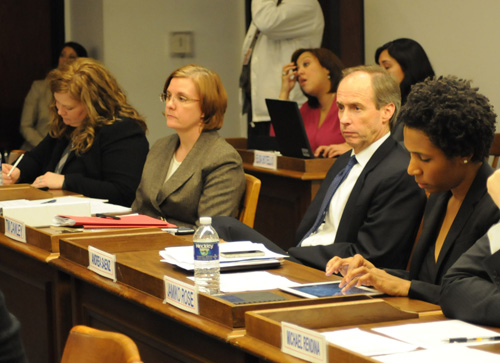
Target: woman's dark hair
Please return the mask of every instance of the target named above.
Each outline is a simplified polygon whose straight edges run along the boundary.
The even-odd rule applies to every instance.
[[[471,162],[482,162],[488,157],[490,148],[494,138],[496,115],[487,97],[477,92],[478,88],[472,88],[469,81],[452,76],[441,77],[428,79],[418,84],[414,85],[406,103],[401,110],[399,118],[406,127],[419,130],[426,134],[430,141],[443,152],[448,159],[455,157],[466,157],[472,155]]]
[[[88,57],[87,51],[81,44],[74,42],[67,42],[62,46],[61,50],[65,48],[66,47],[71,47],[76,53],[78,57]]]
[[[380,54],[385,50],[387,50],[390,56],[398,62],[404,74],[404,78],[400,84],[402,103],[404,105],[413,85],[424,80],[428,77],[434,77],[435,73],[427,56],[424,50],[420,44],[412,39],[404,38],[400,38],[387,43],[377,49],[375,55],[375,61],[378,65]]]
[[[291,59],[295,64],[300,56],[301,55],[306,52],[309,52],[315,56],[318,60],[321,66],[329,71],[331,87],[329,92],[331,93],[336,92],[339,83],[342,78],[342,71],[345,67],[341,61],[333,52],[328,49],[324,48],[317,48],[307,49],[299,49],[294,52]],[[317,108],[320,106],[319,102],[317,98],[307,94],[308,93],[303,92],[306,97],[307,97],[309,106],[313,108]]]

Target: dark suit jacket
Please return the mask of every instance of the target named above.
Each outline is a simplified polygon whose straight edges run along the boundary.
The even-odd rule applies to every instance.
[[[79,156],[72,150],[61,172],[65,176],[64,189],[73,192],[82,194],[88,197],[107,199],[112,203],[126,206],[130,206],[135,197],[135,193],[140,181],[143,168],[149,148],[149,145],[144,132],[134,120],[126,118],[97,129],[93,143],[88,151]],[[26,153],[18,168],[22,171],[18,183],[32,183],[36,178],[48,171],[54,171],[69,141],[65,138],[54,139],[48,135],[31,151]]]
[[[500,219],[500,212],[487,192],[486,181],[493,171],[487,163],[483,163],[463,202],[461,207],[447,235],[439,255],[435,270],[430,281],[423,281],[419,279],[419,275],[425,262],[433,263],[435,242],[440,230],[451,192],[430,194],[424,215],[424,222],[422,232],[414,250],[409,271],[386,270],[390,273],[412,281],[409,293],[410,298],[419,299],[438,304],[440,287],[444,275],[460,256],[466,251],[495,223]]]
[[[346,258],[358,253],[379,267],[405,268],[421,219],[426,199],[424,191],[419,189],[413,178],[406,174],[410,155],[390,136],[377,150],[366,165],[353,188],[344,210],[334,244],[325,246],[295,247],[289,249],[289,254],[310,266],[324,270],[329,259],[335,256]],[[308,208],[296,234],[296,241],[298,244],[312,226],[317,215],[328,187],[334,178],[346,165],[350,156],[349,152],[338,158],[331,168],[314,199]]]
[[[459,319],[478,324],[500,327],[500,250],[491,255],[489,239],[487,233],[477,241],[466,253],[461,256],[449,270],[443,279],[440,301],[441,308],[447,317]]]
[[[135,211],[155,217],[164,217],[170,222],[185,226],[194,226],[200,216],[236,216],[238,211],[246,183],[241,158],[236,150],[214,131],[207,131],[202,133],[192,149],[179,167],[166,183],[165,181],[170,162],[179,144],[179,136],[175,134],[159,140],[152,148],[148,156],[141,181],[132,208]]]

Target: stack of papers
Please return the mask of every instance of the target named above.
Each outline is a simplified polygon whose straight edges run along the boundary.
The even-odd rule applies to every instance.
[[[255,243],[248,241],[241,241],[239,242],[231,242],[219,244],[220,262],[221,271],[228,270],[232,270],[248,268],[256,268],[260,267],[265,268],[277,267],[281,265],[281,259],[288,256],[270,251],[262,243]],[[177,247],[169,247],[164,250],[160,251],[160,256],[164,259],[160,260],[174,265],[189,271],[194,271],[194,253],[193,246],[179,246]],[[235,252],[244,252],[246,251],[258,251],[262,252],[259,256],[241,257],[228,258],[223,256],[222,253]]]

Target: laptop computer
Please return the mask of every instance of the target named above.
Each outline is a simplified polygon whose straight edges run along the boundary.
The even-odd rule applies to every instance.
[[[308,159],[314,158],[314,154],[310,146],[298,105],[297,103],[293,101],[274,99],[265,99],[266,103],[274,130],[278,146],[278,151],[284,156]]]

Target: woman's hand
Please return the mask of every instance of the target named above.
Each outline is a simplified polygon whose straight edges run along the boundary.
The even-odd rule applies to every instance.
[[[314,153],[315,157],[324,156],[322,157],[333,158],[339,156],[351,149],[352,149],[352,147],[346,143],[341,144],[322,145],[317,148]]]
[[[33,187],[38,188],[61,189],[63,185],[65,177],[64,175],[58,174],[51,172],[46,172],[44,175],[37,177],[33,183],[32,184]]]
[[[334,273],[338,274],[339,273],[345,276],[349,275],[351,271],[360,267],[365,267],[369,269],[376,267],[372,263],[365,259],[359,254],[356,254],[355,256],[347,258],[343,258],[336,256],[329,261],[326,266],[326,275],[329,276]]]
[[[14,184],[19,179],[20,175],[20,171],[21,170],[16,167],[8,177],[8,174],[12,169],[13,166],[9,164],[2,164],[2,170],[3,184],[6,185]]]
[[[291,62],[283,66],[282,71],[282,82],[280,94],[279,99],[285,100],[289,100],[289,95],[291,91],[295,85],[297,81],[297,74],[296,67],[295,63]]]
[[[344,288],[340,291],[344,293],[354,286],[358,287],[363,285],[372,287],[382,292],[392,296],[408,296],[409,290],[411,285],[411,281],[405,280],[390,274],[383,270],[376,268],[369,269],[363,266],[356,269],[352,270],[350,274],[346,275],[340,283],[339,286]]]
[[[496,170],[488,179],[487,182],[487,186],[488,192],[495,203],[496,205],[500,207],[500,170]]]

